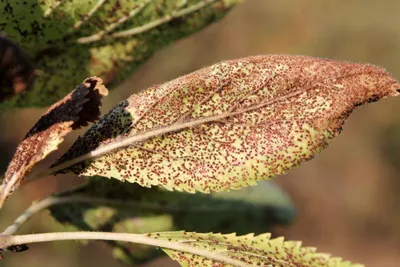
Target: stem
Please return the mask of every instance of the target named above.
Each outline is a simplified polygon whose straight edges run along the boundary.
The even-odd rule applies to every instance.
[[[54,205],[72,202],[76,201],[75,197],[49,197],[39,201],[41,202],[34,203],[23,213],[15,220],[13,224],[7,227],[2,234],[5,235],[11,235],[15,233],[19,228],[31,218],[38,213],[43,210],[49,207]]]
[[[43,210],[55,205],[78,202],[95,204],[99,204],[109,206],[119,206],[141,208],[159,210],[163,208],[161,206],[145,203],[133,202],[131,201],[128,203],[124,201],[93,197],[80,196],[76,196],[58,197],[51,196],[44,199],[36,203],[34,203],[23,213],[15,220],[13,224],[7,227],[2,234],[5,235],[11,235],[17,232],[21,227],[24,224],[31,218]]]
[[[12,225],[8,226],[2,233],[4,235],[12,235],[16,233],[27,221],[40,212],[52,206],[69,203],[75,203],[79,202],[106,206],[130,208],[136,208],[150,210],[173,213],[180,212],[185,210],[177,206],[162,206],[155,204],[136,201],[130,201],[128,202],[120,200],[86,196],[72,195],[74,196],[64,196],[60,197],[54,196],[47,197],[43,199],[38,202],[35,202],[14,221]],[[189,210],[184,211],[192,213],[201,212],[222,212],[227,209],[223,207],[218,208],[214,207],[194,207]]]
[[[247,267],[252,266],[223,255],[187,245],[181,243],[162,240],[150,237],[146,235],[138,234],[117,233],[99,232],[59,232],[57,233],[47,233],[41,234],[19,235],[14,236],[6,235],[0,235],[0,249],[5,249],[10,246],[33,243],[37,243],[54,241],[73,240],[95,240],[118,241],[122,241],[136,243],[184,252],[196,255],[235,266],[242,267]]]

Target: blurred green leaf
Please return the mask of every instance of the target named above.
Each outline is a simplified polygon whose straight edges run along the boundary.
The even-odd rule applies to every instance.
[[[75,230],[128,232],[129,233],[143,233],[159,231],[167,231],[185,229],[204,232],[215,231],[226,233],[236,232],[240,234],[251,232],[262,233],[270,230],[273,225],[290,223],[295,218],[295,210],[287,196],[275,185],[270,182],[262,182],[258,187],[248,188],[242,190],[210,195],[181,193],[167,191],[161,188],[154,187],[150,189],[142,187],[136,184],[125,184],[113,179],[105,179],[101,177],[95,177],[89,181],[87,185],[60,196],[85,196],[94,199],[101,198],[106,199],[98,204],[81,203],[60,205],[51,208],[52,215],[61,223]],[[111,242],[114,256],[126,263],[142,262],[159,254],[149,247],[133,244]]]
[[[36,66],[38,75],[33,86],[29,92],[25,92],[2,103],[0,107],[46,106],[51,104],[65,95],[81,81],[90,76],[98,76],[102,78],[106,86],[112,88],[122,81],[147,59],[158,49],[182,37],[195,32],[222,17],[232,6],[236,4],[237,0],[198,0],[186,1],[164,0],[146,0],[126,1],[118,0],[106,1],[102,0],[92,1],[30,0],[22,1],[6,0],[0,2],[0,32],[21,46],[32,58]]]

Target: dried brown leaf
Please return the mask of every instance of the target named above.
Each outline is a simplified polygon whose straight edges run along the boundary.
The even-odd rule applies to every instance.
[[[12,160],[9,165],[2,182],[2,187],[0,199],[0,208],[8,196],[17,188],[24,179],[29,170],[38,162],[42,160],[50,153],[57,150],[59,144],[63,142],[64,136],[73,130],[88,125],[88,122],[93,122],[99,118],[100,114],[101,98],[108,94],[108,90],[102,85],[102,80],[96,77],[92,77],[87,79],[79,85],[69,94],[49,108],[47,111],[27,134],[25,138],[20,144],[17,149]]]
[[[259,180],[282,174],[308,160],[325,148],[331,140],[341,132],[341,127],[352,110],[361,105],[391,95],[398,95],[399,83],[382,68],[370,65],[301,56],[279,55],[266,55],[227,61],[197,71],[164,84],[154,86],[126,100],[112,110],[79,139],[58,162],[52,171],[71,172],[88,176],[97,175],[116,178],[123,181],[136,182],[143,186],[161,185],[170,190],[196,192],[225,191],[253,185]]]

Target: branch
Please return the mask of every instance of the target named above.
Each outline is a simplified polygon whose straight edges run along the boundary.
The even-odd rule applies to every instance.
[[[103,205],[110,206],[121,206],[128,207],[141,208],[155,210],[165,210],[169,208],[167,208],[152,204],[147,203],[143,203],[131,201],[127,203],[126,201],[115,200],[103,198],[94,197],[80,196],[74,195],[76,196],[56,197],[52,196],[44,199],[38,202],[34,202],[30,207],[15,220],[13,224],[6,228],[6,230],[1,234],[6,235],[11,235],[17,232],[21,227],[24,224],[31,218],[35,215],[43,210],[55,205],[78,202]],[[171,207],[171,211],[174,211],[175,209]]]
[[[23,213],[15,220],[13,224],[7,227],[2,234],[3,235],[11,235],[15,233],[19,228],[31,218],[38,213],[43,210],[49,207],[54,205],[72,202],[76,201],[75,197],[48,197],[36,203],[34,203]]]
[[[103,232],[60,232],[56,233],[33,234],[27,235],[18,235],[14,236],[8,235],[0,235],[0,249],[6,249],[7,247],[19,245],[23,244],[36,243],[55,241],[72,240],[97,240],[116,241],[120,241],[143,244],[168,249],[189,253],[234,266],[243,267],[247,267],[252,266],[242,262],[220,254],[191,246],[185,244],[152,238],[145,235],[139,234],[113,233]]]
[[[114,207],[135,208],[158,211],[168,212],[172,213],[184,211],[192,213],[201,212],[220,212],[226,210],[226,208],[196,207],[189,210],[185,210],[177,206],[167,206],[137,201],[128,201],[130,202],[114,199],[110,199],[98,197],[84,196],[76,195],[71,196],[65,196],[61,197],[53,196],[47,197],[43,199],[38,202],[35,202],[14,221],[12,225],[8,226],[2,233],[4,235],[12,235],[16,233],[27,221],[40,212],[52,206],[62,204],[71,203],[75,203],[79,202],[84,203],[101,205]]]

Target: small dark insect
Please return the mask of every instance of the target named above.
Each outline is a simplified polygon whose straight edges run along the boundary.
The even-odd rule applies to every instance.
[[[27,54],[16,44],[4,36],[0,35],[0,102],[8,97],[19,93],[29,88],[31,85],[35,77],[35,71],[32,62]]]
[[[30,248],[25,244],[21,244],[23,245],[8,246],[6,250],[12,252],[22,252],[27,250]],[[4,258],[2,254],[2,252],[5,250],[1,249],[0,250],[0,260],[4,260]]]
[[[7,247],[7,250],[13,252],[22,252],[28,250],[29,248],[26,244],[22,244],[20,245],[16,245]]]

